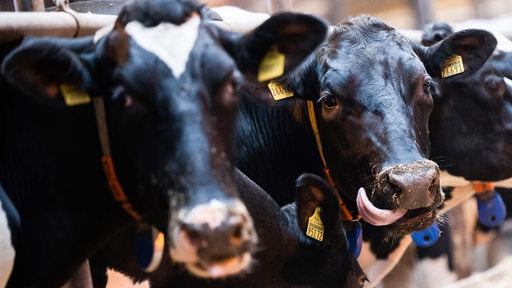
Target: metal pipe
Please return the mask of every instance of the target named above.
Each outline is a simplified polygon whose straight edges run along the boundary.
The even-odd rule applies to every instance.
[[[106,15],[86,13],[75,13],[73,16],[65,12],[0,12],[0,39],[5,40],[14,39],[23,35],[30,36],[46,36],[69,37],[90,35],[95,33],[99,29],[105,26],[113,24],[117,16],[113,15]]]

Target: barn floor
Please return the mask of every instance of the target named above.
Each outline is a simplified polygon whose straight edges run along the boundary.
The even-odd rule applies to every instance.
[[[512,256],[507,256],[500,261],[497,265],[487,271],[474,273],[471,277],[466,278],[446,287],[447,288],[487,288],[491,287],[496,288],[508,288],[512,287]]]

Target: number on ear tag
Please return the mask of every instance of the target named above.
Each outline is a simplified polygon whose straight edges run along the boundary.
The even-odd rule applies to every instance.
[[[280,100],[294,96],[294,93],[292,91],[288,90],[282,85],[274,81],[270,81],[268,85],[270,91],[275,101]]]
[[[320,216],[321,208],[317,207],[315,210],[314,214],[310,217],[309,217],[307,229],[306,234],[308,236],[319,241],[323,241],[324,231],[323,223]]]
[[[279,52],[274,46],[265,56],[262,60],[259,66],[258,75],[258,81],[262,82],[276,78],[284,74],[285,60],[285,55]]]
[[[446,60],[443,64],[441,68],[442,69],[441,74],[442,78],[446,78],[452,76],[463,73],[464,71],[464,67],[462,59],[462,57],[458,55],[454,55],[453,57]]]
[[[91,102],[91,98],[89,94],[85,91],[80,90],[75,86],[69,84],[63,83],[60,85],[60,89],[63,96],[65,102],[67,106],[74,106],[86,104]]]

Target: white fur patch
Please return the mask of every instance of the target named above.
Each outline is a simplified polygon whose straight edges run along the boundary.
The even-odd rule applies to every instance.
[[[512,79],[511,79],[504,77],[504,80],[507,86],[512,86]]]
[[[154,27],[145,27],[140,22],[134,21],[127,24],[125,30],[141,47],[154,54],[170,67],[175,77],[179,78],[184,71],[192,49],[197,39],[198,35],[200,20],[199,16],[194,16],[188,21],[179,26],[169,23],[162,23]]]
[[[249,215],[244,205],[239,201],[237,201],[229,206],[225,203],[216,199],[212,199],[211,201],[205,204],[198,205],[188,212],[188,214],[183,219],[183,223],[194,224],[200,224],[207,223],[212,230],[216,229],[221,225],[223,221],[229,220],[230,213],[234,213],[244,215]]]
[[[8,225],[7,218],[6,214],[2,207],[2,203],[0,201],[0,265],[0,287],[5,287],[13,268],[15,255],[15,251],[13,246],[11,242],[11,233]]]

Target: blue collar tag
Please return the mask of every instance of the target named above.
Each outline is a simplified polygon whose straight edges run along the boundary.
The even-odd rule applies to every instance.
[[[353,221],[352,223],[352,227],[353,228],[345,230],[347,231],[347,237],[349,245],[349,247],[353,255],[356,259],[358,258],[361,252],[363,239],[362,238],[362,226],[360,222],[361,221]]]
[[[149,227],[149,229],[145,229],[137,232],[136,239],[136,262],[139,267],[143,270],[147,272],[151,272],[155,270],[159,265],[161,261],[163,255],[164,243],[164,236],[162,232],[158,231],[154,226]]]
[[[503,223],[505,219],[506,215],[506,207],[504,202],[502,198],[499,193],[495,190],[492,190],[476,194],[477,200],[478,218],[480,223],[485,226],[490,227],[495,227]]]
[[[436,243],[440,236],[440,230],[438,225],[435,221],[430,227],[424,230],[413,232],[411,235],[414,242],[417,246],[424,247],[428,247]]]

